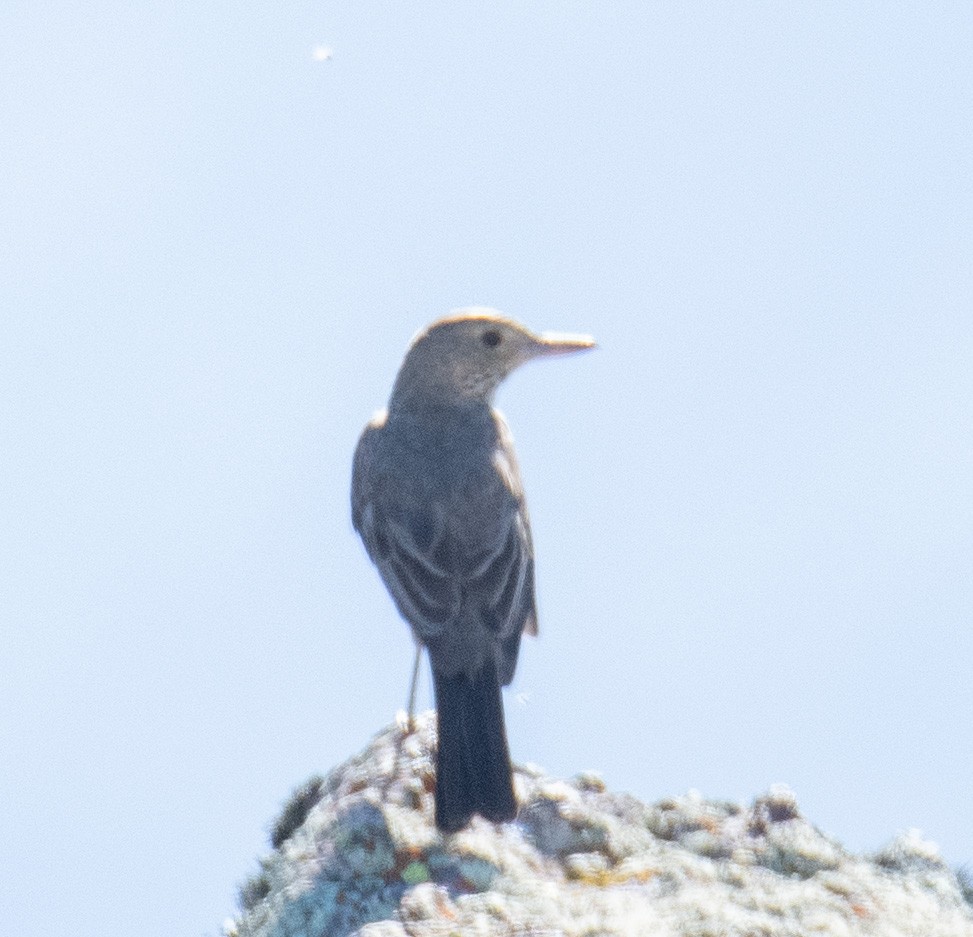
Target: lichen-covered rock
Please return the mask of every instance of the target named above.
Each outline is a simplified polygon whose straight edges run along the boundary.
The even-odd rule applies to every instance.
[[[951,872],[932,845],[913,832],[898,837],[874,857],[853,856],[802,817],[793,792],[778,785],[748,806],[706,800],[695,791],[648,806],[628,795],[611,793],[596,775],[586,773],[568,781],[550,779],[534,766],[516,770],[515,785],[521,808],[516,823],[498,826],[476,818],[465,831],[443,837],[433,824],[435,719],[426,713],[409,733],[400,725],[387,728],[363,752],[323,778],[316,777],[296,790],[273,827],[274,851],[261,859],[259,872],[241,888],[241,913],[225,927],[228,937],[410,937],[454,935],[576,937],[752,937],[973,937],[973,911],[968,902],[970,889]]]

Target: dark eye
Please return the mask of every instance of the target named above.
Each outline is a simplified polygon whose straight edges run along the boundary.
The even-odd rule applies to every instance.
[[[491,329],[484,332],[482,336],[482,342],[489,347],[496,347],[502,342],[502,336],[499,331]]]

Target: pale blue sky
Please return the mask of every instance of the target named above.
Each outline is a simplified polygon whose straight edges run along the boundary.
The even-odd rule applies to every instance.
[[[517,441],[537,541],[541,639],[527,642],[507,709],[513,756],[561,774],[600,769],[610,785],[650,800],[696,788],[711,797],[748,800],[776,781],[791,784],[809,818],[855,850],[873,850],[905,827],[921,827],[953,864],[973,863],[973,679],[973,7],[968,3],[618,3],[229,3],[7,2],[0,13],[0,303],[4,318],[0,348],[0,800],[0,927],[20,937],[214,936],[264,845],[268,823],[292,786],[357,752],[405,701],[411,640],[349,525],[350,455],[363,422],[384,402],[405,346],[419,326],[461,304],[491,304],[535,328],[592,332],[602,347],[584,358],[535,364],[512,378],[499,395]]]

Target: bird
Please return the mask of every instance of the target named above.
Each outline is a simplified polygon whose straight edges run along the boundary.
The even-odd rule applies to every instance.
[[[409,623],[419,649],[427,649],[432,670],[437,722],[435,824],[446,834],[465,828],[475,813],[496,823],[513,821],[517,814],[501,691],[513,678],[523,633],[537,635],[533,545],[529,517],[509,427],[492,402],[498,386],[512,371],[530,360],[584,351],[596,345],[590,336],[561,333],[535,333],[493,309],[469,306],[432,323],[413,338],[395,380],[387,407],[372,418],[360,436],[354,455],[351,492],[352,522],[402,617]]]

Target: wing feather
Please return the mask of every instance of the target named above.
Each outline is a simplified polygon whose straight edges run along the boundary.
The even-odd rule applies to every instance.
[[[398,607],[423,642],[434,639],[463,615],[473,612],[485,628],[495,633],[500,642],[502,682],[507,683],[513,673],[522,632],[536,633],[532,546],[530,526],[511,440],[502,416],[495,414],[497,445],[492,462],[500,497],[497,510],[503,516],[499,524],[490,523],[492,542],[483,547],[484,530],[478,530],[477,552],[470,552],[468,524],[456,524],[455,504],[450,518],[444,505],[405,498],[388,499],[388,478],[374,475],[373,467],[383,461],[375,458],[387,415],[379,413],[362,435],[356,452],[352,490],[352,520]]]

